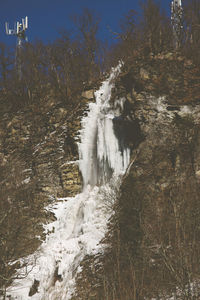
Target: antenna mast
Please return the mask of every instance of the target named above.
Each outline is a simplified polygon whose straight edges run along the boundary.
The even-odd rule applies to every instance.
[[[183,28],[183,14],[182,1],[180,0],[173,0],[171,4],[171,23],[172,21],[174,39],[175,49],[179,49],[181,45]]]
[[[28,28],[28,18],[27,16],[24,18],[22,18],[22,22],[21,23],[17,21],[17,22],[14,23],[14,29],[10,29],[9,27],[9,23],[7,21],[5,24],[6,35],[13,35],[17,37],[16,54],[16,64],[19,74],[20,79],[21,77],[21,50],[23,46],[23,42],[28,40],[25,33]]]

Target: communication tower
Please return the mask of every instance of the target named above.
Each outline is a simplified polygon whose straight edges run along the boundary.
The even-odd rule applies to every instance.
[[[183,14],[182,1],[180,0],[173,0],[171,4],[171,20],[173,28],[174,42],[176,50],[177,49],[180,47],[182,38],[183,30]]]
[[[28,29],[28,18],[27,16],[24,18],[22,18],[22,22],[21,23],[17,21],[14,25],[14,29],[10,29],[9,27],[9,23],[7,21],[5,24],[6,34],[9,35],[13,35],[17,37],[16,52],[16,67],[18,71],[19,75],[20,79],[21,78],[22,72],[21,73],[22,67],[22,56],[21,58],[22,52],[23,42],[27,41],[28,40],[26,34],[26,29]]]
[[[8,35],[13,35],[17,36],[17,46],[20,47],[22,46],[23,41],[27,40],[27,36],[26,38],[25,32],[28,27],[28,18],[27,16],[24,18],[22,18],[22,23],[18,22],[15,22],[14,27],[14,29],[9,29],[9,23],[7,22],[5,23],[6,33]]]

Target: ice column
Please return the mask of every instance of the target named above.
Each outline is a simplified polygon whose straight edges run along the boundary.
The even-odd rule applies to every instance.
[[[117,68],[113,69],[110,76],[102,85],[99,90],[95,93],[96,103],[89,103],[89,112],[87,116],[82,119],[81,142],[79,145],[80,168],[83,178],[84,188],[88,185],[94,186],[99,184],[106,183],[112,175],[119,175],[125,172],[130,159],[130,151],[128,148],[120,149],[118,139],[114,133],[113,124],[113,118],[119,115],[119,111],[111,102],[111,92],[114,85],[114,80],[120,70],[120,64]],[[123,101],[121,101],[121,106],[123,106]]]

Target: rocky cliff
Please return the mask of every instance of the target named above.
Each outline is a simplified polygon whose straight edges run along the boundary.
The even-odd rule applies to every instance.
[[[120,118],[113,121],[120,139],[126,142],[132,148],[132,156],[130,165],[122,181],[122,185],[114,207],[115,215],[110,222],[110,229],[104,242],[108,246],[104,254],[86,258],[82,263],[83,272],[77,277],[77,292],[74,299],[161,299],[198,299],[200,287],[199,278],[200,274],[198,269],[200,238],[200,206],[199,202],[200,180],[200,160],[199,151],[200,129],[200,75],[199,68],[195,66],[189,61],[178,55],[170,53],[148,58],[147,62],[139,60],[129,65],[125,65],[117,80],[116,86],[113,92],[113,102],[120,98],[125,98],[124,110]]]
[[[35,251],[43,239],[45,239],[43,225],[54,220],[55,216],[45,208],[48,204],[53,203],[60,197],[73,196],[81,191],[82,187],[82,180],[78,166],[78,150],[77,143],[79,140],[79,131],[81,127],[81,118],[86,113],[89,101],[94,101],[94,90],[90,89],[83,92],[76,104],[70,107],[60,102],[49,94],[46,98],[40,101],[40,106],[37,104],[26,105],[22,110],[15,112],[8,107],[5,102],[1,102],[0,135],[0,191],[1,195],[0,206],[0,275],[0,287],[9,285],[15,277],[14,270],[19,267],[18,263],[9,264],[16,261],[19,257],[27,255]]]
[[[107,246],[104,254],[96,257],[86,257],[82,263],[82,270],[77,279],[77,289],[75,299],[124,299],[167,299],[173,295],[182,299],[190,299],[194,295],[198,295],[199,280],[200,212],[199,200],[200,176],[200,157],[199,153],[200,133],[200,107],[199,103],[200,87],[200,70],[190,61],[171,52],[154,57],[141,58],[124,65],[112,92],[113,105],[122,98],[125,106],[119,117],[113,119],[113,126],[120,142],[131,148],[132,153],[130,165],[122,180],[122,186],[113,208],[115,213],[110,222],[110,229],[104,242]],[[40,107],[32,106],[16,113],[2,112],[0,127],[1,188],[4,201],[1,202],[2,210],[0,217],[1,232],[2,272],[8,278],[15,268],[8,270],[9,261],[14,261],[20,256],[34,251],[40,242],[35,235],[45,238],[42,233],[42,225],[55,217],[45,210],[46,205],[64,196],[72,196],[80,191],[82,183],[77,163],[78,157],[77,143],[79,139],[80,121],[87,109],[87,104],[94,99],[93,90],[84,91],[77,105],[72,111],[61,103],[57,103],[49,96],[41,102]],[[13,232],[13,226],[17,219],[22,220]],[[10,239],[6,238],[6,230],[11,233]],[[11,250],[9,254],[5,251],[9,246]],[[4,219],[5,211],[10,212]],[[13,245],[13,238],[18,242]]]
[[[0,131],[1,145],[0,152],[1,160],[4,165],[15,159],[21,161],[21,168],[23,172],[25,182],[37,180],[37,191],[49,195],[62,196],[73,195],[79,191],[81,183],[78,173],[78,169],[75,162],[78,158],[78,151],[76,142],[78,141],[78,132],[81,128],[80,121],[81,117],[86,109],[86,104],[87,98],[81,98],[79,103],[76,108],[72,111],[60,104],[55,103],[53,99],[45,100],[40,107],[29,107],[24,111],[20,111],[10,114],[4,114],[1,120],[1,133]]]

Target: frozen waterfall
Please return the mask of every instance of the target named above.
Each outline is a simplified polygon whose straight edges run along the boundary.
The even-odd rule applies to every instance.
[[[79,146],[80,164],[80,169],[83,175],[84,187],[88,185],[94,186],[99,184],[106,183],[112,174],[117,175],[123,174],[127,167],[130,159],[130,151],[128,148],[120,149],[119,143],[114,133],[113,126],[113,118],[120,115],[121,111],[123,108],[123,100],[117,101],[113,104],[110,103],[111,91],[114,85],[113,81],[116,75],[121,70],[119,65],[111,74],[108,80],[105,81],[99,90],[95,93],[96,99],[96,103],[91,103],[89,107],[89,114],[82,120],[81,141]]]
[[[112,70],[110,77],[106,80],[95,94],[96,98],[96,103],[90,103],[88,115],[82,119],[82,127],[80,134],[79,154],[80,156],[79,163],[83,178],[84,187],[82,193],[73,198],[58,199],[57,203],[48,208],[55,213],[57,220],[46,226],[46,230],[53,232],[46,235],[46,240],[42,244],[37,252],[27,258],[29,262],[29,272],[26,278],[22,280],[15,280],[13,286],[9,288],[8,293],[11,297],[10,299],[26,300],[30,299],[37,300],[65,300],[70,299],[73,294],[75,286],[75,275],[81,271],[80,264],[85,255],[98,253],[102,247],[98,244],[104,236],[107,229],[107,222],[112,212],[108,210],[104,200],[104,196],[101,192],[102,187],[108,186],[107,183],[112,176],[118,176],[124,173],[128,165],[131,151],[127,148],[122,149],[114,133],[113,126],[113,118],[120,115],[123,105],[123,100],[119,100],[114,103],[110,103],[111,91],[114,85],[114,79],[120,71],[120,65],[118,67]],[[34,282],[38,284],[37,292],[30,296],[30,289]]]

